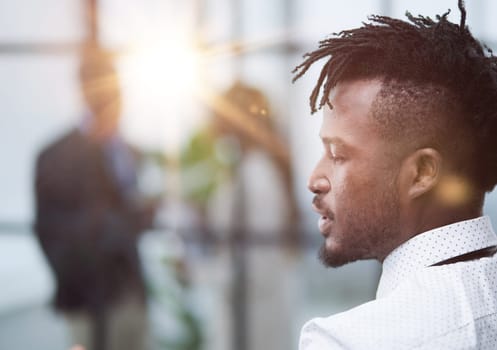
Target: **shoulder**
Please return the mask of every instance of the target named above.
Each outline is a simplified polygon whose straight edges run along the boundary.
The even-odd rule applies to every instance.
[[[77,147],[80,143],[84,142],[84,138],[81,134],[77,129],[72,129],[59,136],[54,140],[49,143],[42,148],[38,155],[38,162],[47,160],[53,157],[62,152],[66,149],[70,147]]]
[[[372,301],[345,312],[327,318],[316,318],[306,323],[302,329],[300,350],[305,350],[342,348],[361,349],[405,349],[422,348],[443,342],[450,342],[454,339],[459,339],[458,344],[472,343],[482,336],[479,323],[484,319],[495,318],[496,312],[492,301],[496,291],[493,287],[489,287],[490,282],[486,278],[488,266],[481,264],[463,264],[449,268],[428,268],[408,278],[386,297]],[[470,277],[470,270],[474,277]]]
[[[396,301],[390,298],[385,298],[366,303],[345,312],[328,317],[312,319],[302,327],[300,342],[300,350],[335,349],[405,349],[417,336],[417,325],[414,321],[417,317],[408,314],[404,307],[410,305],[401,305]]]
[[[71,173],[81,173],[81,170],[84,166],[81,161],[86,153],[88,142],[82,134],[77,129],[73,129],[60,136],[44,147],[38,154],[36,158],[35,169],[35,177],[38,185],[45,184],[57,184],[59,181],[66,182],[65,176]]]

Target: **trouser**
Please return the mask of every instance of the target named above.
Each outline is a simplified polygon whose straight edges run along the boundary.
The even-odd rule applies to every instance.
[[[68,312],[65,315],[68,322],[73,344],[79,344],[84,346],[86,350],[146,350],[147,346],[147,315],[145,306],[138,296],[132,295],[122,296],[121,300],[103,312],[90,313],[86,311]]]

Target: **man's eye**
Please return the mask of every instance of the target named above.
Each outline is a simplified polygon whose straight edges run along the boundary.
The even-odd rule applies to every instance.
[[[338,156],[337,157],[336,147],[333,145],[332,144],[328,144],[326,147],[326,151],[328,155],[331,159],[337,158]]]
[[[340,154],[337,152],[336,145],[332,144],[327,144],[325,148],[326,148],[326,153],[328,158],[330,159],[335,163],[342,162],[344,159],[344,157]]]
[[[343,157],[336,156],[332,156],[330,157],[332,161],[336,163],[339,162],[343,161]]]

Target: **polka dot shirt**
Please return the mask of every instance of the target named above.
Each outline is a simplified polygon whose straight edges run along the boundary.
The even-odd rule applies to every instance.
[[[493,231],[488,216],[460,222],[431,230],[418,235],[396,248],[385,260],[376,299],[348,311],[328,317],[315,318],[306,323],[302,329],[299,350],[355,349],[497,349],[497,254],[490,257],[436,266],[431,266],[442,261],[481,249],[497,245],[497,237]]]

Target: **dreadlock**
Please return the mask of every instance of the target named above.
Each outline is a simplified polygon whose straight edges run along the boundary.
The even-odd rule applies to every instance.
[[[293,82],[303,76],[314,63],[324,58],[328,58],[323,66],[310,96],[310,105],[312,114],[329,102],[330,91],[340,82],[358,79],[380,79],[384,84],[377,98],[390,103],[374,103],[374,115],[388,114],[383,126],[397,124],[403,133],[408,132],[411,127],[420,134],[426,131],[427,125],[433,124],[431,139],[434,143],[442,129],[458,133],[465,139],[456,141],[449,135],[444,139],[451,140],[452,146],[446,147],[447,153],[452,153],[456,149],[467,149],[466,156],[458,165],[469,161],[472,165],[471,176],[476,186],[489,192],[497,182],[497,104],[497,58],[493,56],[492,51],[478,42],[472,35],[466,25],[466,12],[463,0],[458,0],[458,6],[462,16],[458,25],[447,20],[450,10],[434,19],[423,15],[414,16],[406,11],[407,21],[372,14],[361,27],[342,31],[319,42],[318,49],[304,55],[304,61],[295,68]],[[430,145],[430,139],[425,142]]]

